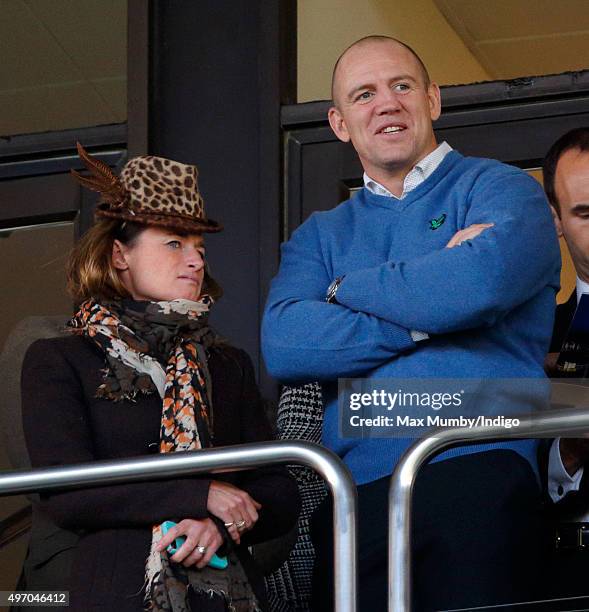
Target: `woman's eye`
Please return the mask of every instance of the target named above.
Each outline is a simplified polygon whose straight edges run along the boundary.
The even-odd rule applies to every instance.
[[[180,241],[176,240],[173,240],[166,243],[169,248],[173,249],[177,249],[181,248],[181,244]]]

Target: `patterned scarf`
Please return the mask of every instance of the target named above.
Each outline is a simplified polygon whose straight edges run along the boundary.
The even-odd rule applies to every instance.
[[[73,333],[89,337],[106,355],[107,367],[104,372],[104,380],[97,390],[97,396],[117,401],[124,399],[135,401],[137,394],[159,393],[162,400],[162,414],[159,449],[161,453],[195,450],[212,446],[213,420],[210,377],[206,351],[217,339],[208,325],[208,314],[212,301],[207,295],[198,301],[178,300],[166,302],[147,302],[124,300],[99,303],[92,299],[83,303],[68,325]],[[162,536],[160,526],[156,525],[152,530],[151,550],[146,563],[146,608],[155,612],[186,612],[190,610],[189,598],[222,596],[230,610],[249,612],[259,610],[257,601],[241,565],[233,551],[229,552],[230,564],[226,570],[185,568],[180,564],[170,563],[166,552],[158,553],[155,549]]]

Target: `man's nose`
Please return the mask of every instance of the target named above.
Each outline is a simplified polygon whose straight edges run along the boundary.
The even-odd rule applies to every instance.
[[[380,114],[384,114],[397,111],[401,107],[397,93],[392,88],[387,87],[377,92],[376,105],[376,111]]]

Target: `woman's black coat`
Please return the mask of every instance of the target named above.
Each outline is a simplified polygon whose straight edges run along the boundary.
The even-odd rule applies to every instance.
[[[103,354],[91,341],[77,336],[36,341],[25,356],[22,378],[23,419],[28,448],[33,466],[51,466],[109,459],[121,459],[158,452],[162,400],[157,393],[139,397],[136,402],[96,399],[96,391],[102,380],[105,363]],[[59,526],[81,534],[70,582],[71,610],[141,610],[145,563],[151,540],[151,526],[167,520],[201,519],[209,516],[206,508],[210,475],[198,476],[89,488],[48,495],[43,498],[44,509]],[[216,347],[210,350],[209,366],[213,389],[214,447],[272,439],[271,433],[254,379],[252,364],[246,353],[231,347]],[[256,592],[262,597],[263,583],[245,547],[283,534],[295,523],[299,508],[297,487],[282,467],[269,468],[214,476],[216,480],[227,480],[247,492],[263,506],[255,529],[243,536],[239,553]]]

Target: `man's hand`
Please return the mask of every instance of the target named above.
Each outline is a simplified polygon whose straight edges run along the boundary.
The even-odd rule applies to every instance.
[[[569,475],[573,476],[589,459],[589,438],[561,438],[559,447],[561,459],[565,468]]]
[[[223,539],[212,519],[208,518],[203,520],[191,519],[184,519],[166,533],[157,545],[156,550],[160,553],[179,536],[186,535],[186,541],[169,559],[176,563],[181,563],[186,567],[195,566],[200,569],[204,568],[209,562],[213,555],[223,543]]]
[[[228,483],[217,481],[211,481],[207,502],[207,510],[215,516],[224,521],[229,534],[236,543],[240,544],[240,537],[242,533],[253,528],[258,519],[258,511],[262,506],[246,492]]]
[[[494,226],[493,222],[488,224],[474,224],[464,229],[457,231],[451,239],[446,246],[446,248],[452,248],[460,245],[465,241],[470,240],[481,234],[485,230]]]

